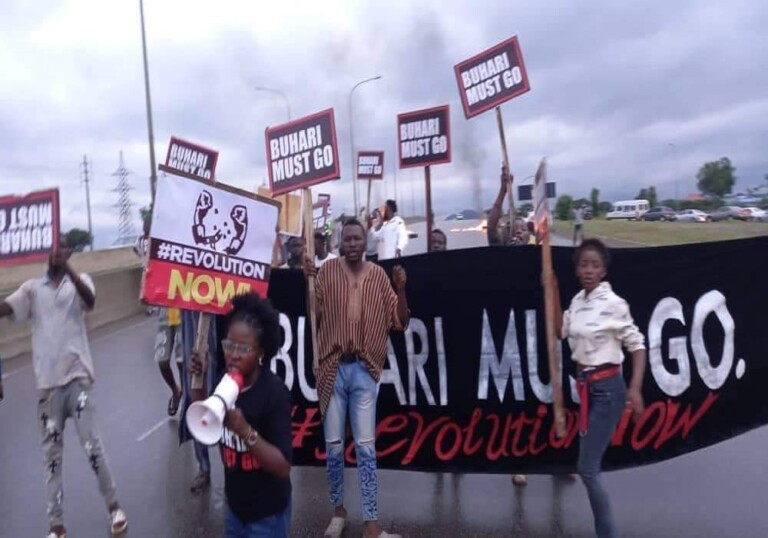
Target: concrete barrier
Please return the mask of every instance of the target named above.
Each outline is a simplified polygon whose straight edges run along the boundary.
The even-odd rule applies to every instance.
[[[142,271],[140,267],[120,269],[99,273],[92,275],[96,291],[96,305],[93,311],[86,316],[88,329],[94,329],[124,319],[142,312],[145,308],[138,300]],[[29,328],[27,324],[17,324],[7,318],[0,321],[0,355],[4,360],[31,351],[31,337]],[[6,290],[0,293],[0,300],[4,299],[12,290]]]

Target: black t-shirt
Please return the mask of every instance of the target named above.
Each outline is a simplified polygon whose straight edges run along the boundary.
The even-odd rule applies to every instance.
[[[286,508],[291,496],[291,478],[281,479],[264,471],[257,459],[244,440],[225,427],[220,443],[220,450],[225,469],[225,488],[227,500],[231,510],[242,522],[250,522],[265,518],[281,512]],[[290,394],[281,379],[271,372],[268,368],[264,368],[255,384],[237,397],[236,407],[240,408],[251,427],[265,440],[280,450],[290,463],[292,457],[292,432],[290,402]]]

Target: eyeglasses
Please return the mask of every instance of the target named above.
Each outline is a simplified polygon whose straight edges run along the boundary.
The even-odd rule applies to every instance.
[[[242,344],[236,343],[228,339],[224,339],[222,342],[222,347],[225,353],[242,355],[248,355],[254,351],[254,346],[246,344]]]

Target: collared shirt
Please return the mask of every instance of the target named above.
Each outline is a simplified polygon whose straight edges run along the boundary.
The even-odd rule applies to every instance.
[[[15,319],[20,322],[29,321],[32,330],[33,365],[38,389],[44,390],[64,386],[76,378],[87,377],[94,381],[94,370],[87,333],[85,318],[87,308],[70,278],[65,276],[58,287],[54,287],[52,281],[47,277],[27,281],[15,292],[4,300],[13,310]],[[93,281],[86,273],[78,275],[83,284],[95,293]]]
[[[317,385],[321,412],[325,413],[332,393],[341,355],[347,353],[357,355],[375,380],[379,380],[386,358],[388,337],[391,330],[404,330],[397,314],[398,299],[388,276],[380,266],[367,261],[360,273],[356,274],[351,271],[342,257],[325,263],[318,273],[316,284],[318,359]]]
[[[631,353],[645,348],[645,340],[643,335],[635,324],[626,301],[614,293],[609,283],[603,281],[588,296],[584,289],[572,299],[569,309],[564,313],[562,335],[568,338],[573,360],[584,366],[595,366],[608,363],[621,364],[624,360],[622,346]]]
[[[383,224],[379,230],[372,229],[372,236],[378,239],[378,256],[380,260],[395,258],[398,250],[403,254],[408,243],[408,234],[404,220],[396,216]]]
[[[574,210],[573,215],[574,221],[574,225],[583,225],[583,210],[582,208],[578,208]]]

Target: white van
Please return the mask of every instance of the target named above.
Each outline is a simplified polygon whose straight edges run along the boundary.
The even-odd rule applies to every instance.
[[[642,215],[650,209],[649,201],[640,199],[641,200],[616,201],[618,202],[613,203],[613,209],[605,215],[607,220],[618,219],[639,220]]]

